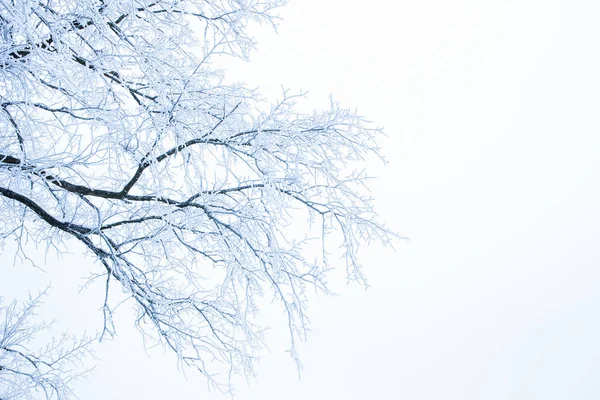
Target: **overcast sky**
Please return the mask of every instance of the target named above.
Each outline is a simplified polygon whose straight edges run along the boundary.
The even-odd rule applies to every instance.
[[[257,29],[259,47],[250,64],[231,63],[231,76],[272,95],[282,86],[310,91],[306,107],[325,105],[331,93],[344,106],[353,107],[388,132],[382,143],[389,165],[370,165],[370,172],[380,178],[371,185],[381,218],[394,230],[411,238],[392,249],[366,248],[363,257],[371,288],[335,286],[341,297],[315,299],[311,309],[312,333],[300,350],[304,366],[300,381],[291,358],[286,353],[285,330],[274,326],[269,339],[272,353],[265,351],[257,369],[258,381],[237,386],[237,398],[262,400],[399,399],[491,400],[496,399],[600,399],[600,268],[600,51],[600,3],[589,0],[428,0],[412,1],[296,0],[283,10],[279,33]],[[217,392],[208,392],[202,376],[178,372],[173,358],[157,349],[145,353],[137,332],[128,329],[129,314],[122,308],[120,336],[98,348],[99,366],[76,389],[81,399],[225,399]],[[76,279],[53,280],[53,296],[47,306],[64,308],[63,324],[97,323],[99,302],[92,290],[77,296],[79,277],[89,260],[68,256],[62,261],[48,260],[48,266]],[[90,302],[96,306],[68,308],[67,304]]]

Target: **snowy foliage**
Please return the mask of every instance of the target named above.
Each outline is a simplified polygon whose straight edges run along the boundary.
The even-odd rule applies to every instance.
[[[354,113],[332,102],[330,109],[305,115],[297,111],[296,102],[300,97],[284,92],[280,100],[270,103],[243,86],[224,83],[223,72],[215,67],[214,60],[223,56],[246,57],[255,44],[247,34],[249,23],[275,24],[281,0],[0,0],[0,199],[1,237],[35,241],[57,249],[79,241],[96,260],[95,279],[105,279],[104,336],[113,334],[111,291],[119,287],[136,303],[139,329],[174,351],[182,362],[198,369],[217,385],[228,384],[231,373],[252,374],[256,352],[263,344],[262,327],[256,324],[257,299],[264,296],[276,298],[283,306],[289,323],[292,355],[295,340],[305,334],[306,292],[310,287],[327,292],[324,273],[341,262],[351,280],[364,280],[356,254],[359,242],[373,238],[387,242],[392,235],[377,222],[364,189],[365,174],[354,170],[355,163],[378,151],[375,140],[380,132]],[[318,226],[319,255],[306,251],[306,219]],[[343,259],[327,256],[341,245]]]

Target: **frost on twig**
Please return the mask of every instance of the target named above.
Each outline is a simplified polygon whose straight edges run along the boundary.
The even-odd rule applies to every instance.
[[[71,386],[73,381],[81,377],[87,372],[82,366],[82,359],[89,353],[91,344],[96,338],[86,336],[79,338],[65,334],[41,346],[35,346],[34,342],[50,328],[51,324],[34,322],[36,310],[40,305],[46,290],[22,303],[14,302],[5,305],[0,297],[0,399],[6,400],[19,399],[67,399],[72,397]]]
[[[0,229],[0,236],[35,241],[56,248],[78,241],[97,261],[95,276],[106,284],[104,303],[104,335],[114,334],[112,293],[116,287],[136,302],[138,328],[176,353],[180,361],[201,371],[212,383],[227,385],[233,372],[252,376],[256,350],[263,346],[263,328],[257,324],[258,298],[276,298],[287,317],[293,356],[297,339],[305,336],[308,289],[328,291],[324,274],[341,263],[350,280],[365,282],[357,254],[359,244],[374,239],[387,243],[394,235],[378,222],[364,186],[368,176],[357,166],[372,155],[379,156],[376,140],[380,132],[358,115],[332,101],[329,109],[301,114],[295,104],[304,97],[284,91],[281,98],[267,103],[252,89],[224,83],[223,73],[214,67],[213,60],[224,55],[245,58],[255,43],[247,33],[249,23],[275,23],[279,0],[56,0],[52,1],[24,0],[17,2],[0,1],[1,44],[0,61],[0,214],[6,223]]]

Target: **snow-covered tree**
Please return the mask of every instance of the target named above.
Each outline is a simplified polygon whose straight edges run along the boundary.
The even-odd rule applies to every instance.
[[[280,100],[270,102],[242,85],[227,84],[215,61],[227,56],[246,58],[255,43],[248,33],[249,24],[275,24],[281,0],[0,0],[0,237],[20,241],[33,240],[57,251],[80,244],[96,262],[89,265],[97,279],[104,279],[106,287],[103,311],[104,335],[114,334],[112,292],[118,287],[137,304],[137,327],[174,351],[182,362],[197,369],[211,380],[216,372],[252,374],[255,351],[263,345],[262,327],[256,323],[257,299],[269,295],[280,301],[289,323],[292,355],[295,341],[305,333],[306,291],[313,287],[327,292],[324,276],[328,269],[342,264],[351,280],[364,281],[356,251],[360,242],[374,238],[387,242],[393,235],[377,222],[364,188],[365,174],[355,168],[369,153],[378,155],[376,140],[379,133],[358,115],[333,103],[328,110],[306,114],[298,112],[295,102],[302,97],[283,92]]]

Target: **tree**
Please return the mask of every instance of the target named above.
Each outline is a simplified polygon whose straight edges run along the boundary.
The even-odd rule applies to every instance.
[[[339,243],[349,279],[365,282],[356,253],[359,243],[374,238],[387,243],[393,235],[376,220],[370,199],[364,195],[365,172],[354,170],[355,163],[380,152],[375,141],[380,132],[355,113],[333,102],[328,110],[308,114],[298,113],[296,103],[301,96],[284,91],[281,100],[269,103],[241,84],[225,84],[224,73],[214,65],[225,56],[246,58],[255,43],[247,32],[250,23],[275,24],[281,0],[3,0],[0,4],[1,41],[0,130],[0,193],[1,237],[21,241],[32,239],[58,251],[79,244],[96,260],[95,279],[104,279],[103,336],[114,334],[112,288],[119,287],[134,301],[138,312],[137,327],[174,351],[182,362],[197,369],[217,385],[228,383],[213,375],[219,372],[251,374],[256,350],[263,345],[262,328],[256,324],[257,298],[269,295],[279,300],[288,319],[293,357],[295,340],[304,335],[306,324],[306,295],[309,287],[328,292],[324,274],[333,266],[328,252]],[[319,252],[309,242],[317,237]]]

